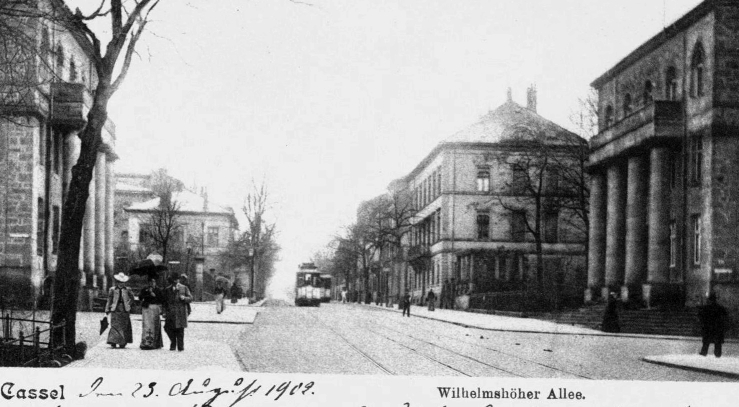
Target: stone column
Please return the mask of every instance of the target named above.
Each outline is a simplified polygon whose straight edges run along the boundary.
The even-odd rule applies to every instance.
[[[106,207],[106,160],[105,153],[101,151],[97,153],[97,160],[95,165],[94,174],[96,180],[95,187],[96,202],[95,209],[95,271],[97,282],[97,286],[104,291],[106,289],[105,272],[105,256],[106,252],[105,239],[106,227],[105,223]]]
[[[624,280],[625,234],[626,179],[622,165],[614,164],[607,171],[607,209],[606,234],[605,286],[609,289],[619,286],[620,287]]]
[[[84,236],[83,240],[84,244],[84,270],[86,277],[86,286],[91,287],[97,287],[97,282],[95,276],[95,244],[96,192],[96,179],[95,172],[93,169],[93,176],[89,185],[89,195],[86,203],[86,207],[84,219]]]
[[[628,300],[638,298],[641,292],[641,284],[645,281],[647,257],[647,226],[646,222],[648,186],[647,160],[644,155],[630,157],[628,163],[626,218],[626,246],[624,287],[622,287],[622,300]]]
[[[606,177],[603,172],[591,174],[590,183],[590,207],[588,276],[588,288],[586,292],[586,301],[590,301],[595,296],[599,295],[599,290],[605,285],[606,232]]]
[[[106,248],[105,265],[105,280],[109,286],[114,272],[115,257],[114,236],[114,207],[115,185],[114,162],[114,157],[108,154],[106,164],[106,205],[105,228],[105,244]]]
[[[649,181],[648,250],[648,266],[647,277],[648,283],[666,283],[668,279],[670,262],[669,258],[670,252],[670,192],[669,179],[670,175],[669,162],[669,149],[660,147],[651,150],[650,175]]]

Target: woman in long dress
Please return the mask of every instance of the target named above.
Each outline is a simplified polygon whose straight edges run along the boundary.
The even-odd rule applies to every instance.
[[[133,343],[132,328],[130,318],[131,307],[133,303],[134,297],[130,289],[124,285],[130,278],[122,272],[114,275],[115,282],[115,286],[109,289],[108,296],[105,309],[106,315],[110,315],[110,328],[107,343],[113,348],[119,347],[124,348],[129,343]]]
[[[151,276],[149,279],[149,286],[142,289],[139,297],[142,303],[142,335],[140,348],[145,350],[152,349],[159,349],[163,347],[163,343],[161,331],[161,321],[160,316],[162,312],[162,306],[164,299],[163,293],[157,286],[155,277]]]
[[[226,291],[222,285],[222,283],[218,282],[214,291],[215,296],[216,310],[218,314],[222,313],[224,311],[225,305],[224,299]]]

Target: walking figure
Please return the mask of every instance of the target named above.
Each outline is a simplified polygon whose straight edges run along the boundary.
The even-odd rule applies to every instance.
[[[617,333],[620,332],[620,326],[618,312],[618,302],[617,297],[615,292],[611,292],[609,296],[607,304],[605,310],[602,323],[602,331],[605,332]]]
[[[436,296],[434,292],[430,289],[427,295],[428,306],[428,310],[430,311],[434,311],[435,309],[435,302]]]
[[[341,296],[342,304],[345,304],[347,301],[347,291],[345,287],[343,290],[342,288]]]
[[[403,316],[407,316],[410,317],[410,312],[411,298],[410,293],[406,292],[403,298],[402,307],[403,305]]]
[[[707,304],[700,310],[698,315],[701,323],[702,333],[702,347],[699,355],[707,356],[709,346],[712,342],[714,345],[714,354],[718,359],[722,354],[722,345],[724,341],[724,336],[726,324],[727,312],[725,308],[717,303],[717,298],[715,293],[711,293],[708,297]]]

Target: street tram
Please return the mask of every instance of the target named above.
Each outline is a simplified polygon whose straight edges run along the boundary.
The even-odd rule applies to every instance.
[[[320,306],[322,299],[322,289],[321,274],[313,263],[302,263],[299,267],[296,277],[295,294],[295,306]]]
[[[320,274],[321,282],[321,302],[327,303],[331,301],[332,297],[332,276],[329,274]]]

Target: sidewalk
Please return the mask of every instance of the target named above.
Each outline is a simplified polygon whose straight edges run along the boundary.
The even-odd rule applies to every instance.
[[[717,358],[710,354],[707,356],[701,356],[697,354],[690,355],[680,354],[669,354],[671,355],[648,356],[641,359],[647,362],[677,368],[719,375],[732,378],[739,379],[739,357],[725,357]]]
[[[141,315],[132,315],[133,342],[123,349],[112,349],[105,341],[106,333],[101,336],[97,344],[88,349],[85,359],[72,362],[66,367],[77,368],[108,368],[170,370],[213,370],[242,371],[242,366],[230,346],[222,341],[215,341],[194,338],[193,329],[210,330],[214,328],[204,324],[251,324],[255,321],[258,311],[257,307],[241,306],[230,307],[228,303],[223,314],[217,314],[213,303],[192,303],[192,313],[189,319],[189,326],[185,332],[185,351],[168,351],[169,340],[162,331],[164,348],[157,350],[141,350],[138,346],[141,336]]]

